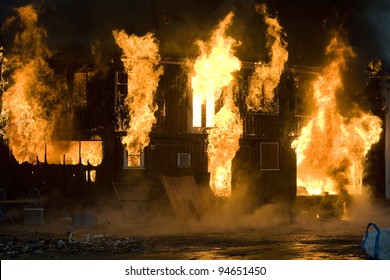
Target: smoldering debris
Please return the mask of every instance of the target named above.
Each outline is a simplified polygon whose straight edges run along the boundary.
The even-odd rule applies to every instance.
[[[69,237],[67,238],[43,237],[36,233],[32,233],[30,238],[22,239],[14,238],[10,237],[6,238],[2,237],[2,241],[0,241],[0,259],[73,259],[84,258],[93,254],[96,257],[109,255],[114,256],[136,253],[145,249],[145,242],[141,239],[132,237],[118,238],[97,234],[76,234],[68,233]]]

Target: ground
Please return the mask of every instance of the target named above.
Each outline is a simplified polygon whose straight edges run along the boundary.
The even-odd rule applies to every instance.
[[[195,259],[206,260],[222,259],[245,260],[310,260],[314,259],[341,260],[356,260],[365,258],[361,248],[361,244],[368,223],[373,222],[382,228],[390,226],[390,207],[388,203],[379,205],[362,196],[350,201],[347,208],[345,204],[335,203],[331,204],[329,199],[321,202],[313,200],[292,204],[268,204],[249,211],[244,209],[245,201],[234,202],[230,200],[202,208],[202,212],[197,213],[195,220],[181,221],[174,215],[144,215],[142,211],[135,213],[132,207],[132,215],[116,205],[107,204],[103,207],[99,204],[89,207],[60,207],[56,204],[51,209],[48,205],[43,212],[43,224],[26,224],[26,220],[0,220],[0,259],[112,259],[191,260]],[[8,215],[13,213],[7,208]],[[96,220],[89,219],[92,215]]]
[[[311,259],[364,259],[360,246],[364,232],[364,227],[347,221],[328,221],[319,220],[312,224],[304,226],[295,223],[274,226],[266,228],[258,227],[212,227],[199,224],[187,225],[175,225],[168,228],[156,224],[128,225],[119,229],[108,224],[86,228],[78,229],[60,225],[38,225],[4,224],[0,226],[0,259],[180,259],[184,260],[195,259],[268,259],[272,260]]]

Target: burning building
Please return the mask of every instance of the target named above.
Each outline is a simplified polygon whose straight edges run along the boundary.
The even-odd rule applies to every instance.
[[[342,74],[347,58],[353,56],[353,50],[336,36],[326,51],[335,58],[330,64],[323,68],[288,65],[287,45],[283,31],[276,17],[270,17],[264,5],[257,8],[264,18],[266,26],[266,46],[269,51],[268,62],[243,62],[236,56],[235,48],[241,43],[226,32],[234,19],[234,13],[227,14],[213,30],[209,39],[196,41],[200,54],[195,58],[173,58],[160,56],[158,42],[150,32],[143,36],[128,35],[124,30],[114,30],[111,34],[121,53],[111,54],[102,52],[98,44],[93,46],[93,54],[76,55],[69,53],[57,53],[53,55],[44,43],[45,31],[36,25],[37,16],[31,6],[18,9],[19,18],[26,29],[17,34],[13,50],[2,52],[2,76],[9,79],[2,82],[1,121],[1,186],[11,199],[17,197],[32,186],[49,193],[56,188],[64,199],[88,199],[115,192],[119,203],[138,205],[163,199],[165,177],[184,177],[184,183],[189,184],[188,176],[193,177],[198,187],[206,189],[212,197],[223,198],[245,193],[248,208],[270,203],[292,204],[298,196],[360,194],[365,176],[365,159],[372,145],[380,141],[382,123],[380,118],[356,109],[347,116],[341,115],[337,109],[336,92],[342,90]],[[185,193],[186,186],[176,183],[184,200],[195,200]],[[306,108],[310,94],[315,101],[311,111]],[[123,198],[121,190],[132,192],[129,198]],[[378,193],[385,196],[384,189],[378,187]],[[144,211],[151,211],[149,203]],[[165,191],[170,192],[171,188],[166,186]],[[382,158],[377,164],[383,166]],[[383,151],[378,147],[378,156]]]

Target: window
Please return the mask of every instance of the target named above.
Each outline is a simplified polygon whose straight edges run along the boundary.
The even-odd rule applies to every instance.
[[[177,155],[178,163],[178,167],[181,168],[190,168],[191,166],[191,160],[190,153],[178,153]]]
[[[90,169],[92,170],[86,170],[85,172],[86,178],[86,182],[92,182],[92,183],[96,181],[96,170]]]
[[[268,170],[270,171],[275,170],[273,171],[279,170],[279,143],[275,142],[270,142],[266,143],[260,143],[260,170]]]
[[[125,148],[124,150],[124,155],[123,168],[127,169],[128,168],[144,168],[144,155],[143,151],[140,151],[140,153],[134,154],[129,154],[127,150]]]
[[[74,75],[73,96],[74,94],[73,99],[76,105],[81,106],[86,106],[87,104],[87,90],[88,76],[88,72],[75,72]]]
[[[128,77],[127,73],[121,72],[115,72],[115,99],[114,103],[116,120],[116,131],[126,131],[129,121],[129,108],[125,105],[125,101],[128,91],[127,86],[128,88]]]
[[[91,140],[89,141],[54,141],[50,143],[45,144],[43,143],[39,146],[37,146],[37,157],[40,162],[45,162],[49,164],[59,164],[76,165],[80,163],[84,165],[88,165],[97,166],[101,164],[103,157],[103,148],[101,140]]]
[[[205,98],[207,100],[203,101],[202,100],[202,96],[194,95],[193,98],[193,102],[192,107],[193,113],[192,117],[193,122],[192,126],[195,127],[214,127],[215,105],[214,94],[207,94]]]
[[[258,77],[258,73],[248,77],[248,87],[250,94],[251,98],[246,100],[252,105],[248,107],[253,107],[252,110],[263,113],[275,114],[279,113],[279,106],[278,87],[274,88],[272,87],[272,83],[270,84],[268,80],[262,81],[262,78]]]

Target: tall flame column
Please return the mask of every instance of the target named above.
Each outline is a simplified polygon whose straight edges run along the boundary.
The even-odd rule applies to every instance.
[[[207,152],[208,156],[208,164],[210,175],[210,186],[216,196],[231,196],[231,163],[239,147],[239,138],[242,133],[242,124],[238,110],[233,101],[233,90],[234,78],[233,73],[241,69],[241,64],[238,58],[234,56],[233,47],[238,44],[233,38],[225,35],[226,30],[230,26],[234,13],[229,13],[219,24],[213,33],[209,42],[197,41],[201,53],[196,60],[194,67],[194,72],[191,80],[192,84],[194,113],[193,118],[193,126],[201,126],[201,111],[199,111],[200,105],[206,103],[206,126],[211,127],[209,132]],[[223,105],[219,111],[215,114],[215,101],[221,100]]]
[[[342,71],[346,68],[347,60],[355,55],[352,49],[340,36],[335,36],[331,41],[326,50],[327,55],[332,58],[331,62],[325,66],[320,76],[313,83],[313,88],[315,104],[310,121],[302,130],[301,136],[296,140],[292,144],[297,154],[298,195],[347,194],[360,194],[362,190],[362,185],[365,157],[373,144],[378,143],[382,131],[380,118],[356,108],[354,112],[349,112],[352,117],[347,118],[340,114],[337,104],[336,93],[343,91]]]
[[[149,134],[156,119],[154,115],[158,107],[154,104],[154,95],[157,89],[159,78],[163,72],[163,68],[159,66],[160,58],[157,41],[151,33],[141,37],[134,35],[129,36],[123,31],[114,30],[113,35],[117,44],[123,51],[122,60],[126,71],[128,75],[128,92],[125,100],[125,104],[128,108],[130,116],[129,125],[125,127],[126,133],[122,140],[129,154],[136,155],[140,153],[149,143]],[[137,166],[140,162],[129,162],[129,166]]]

